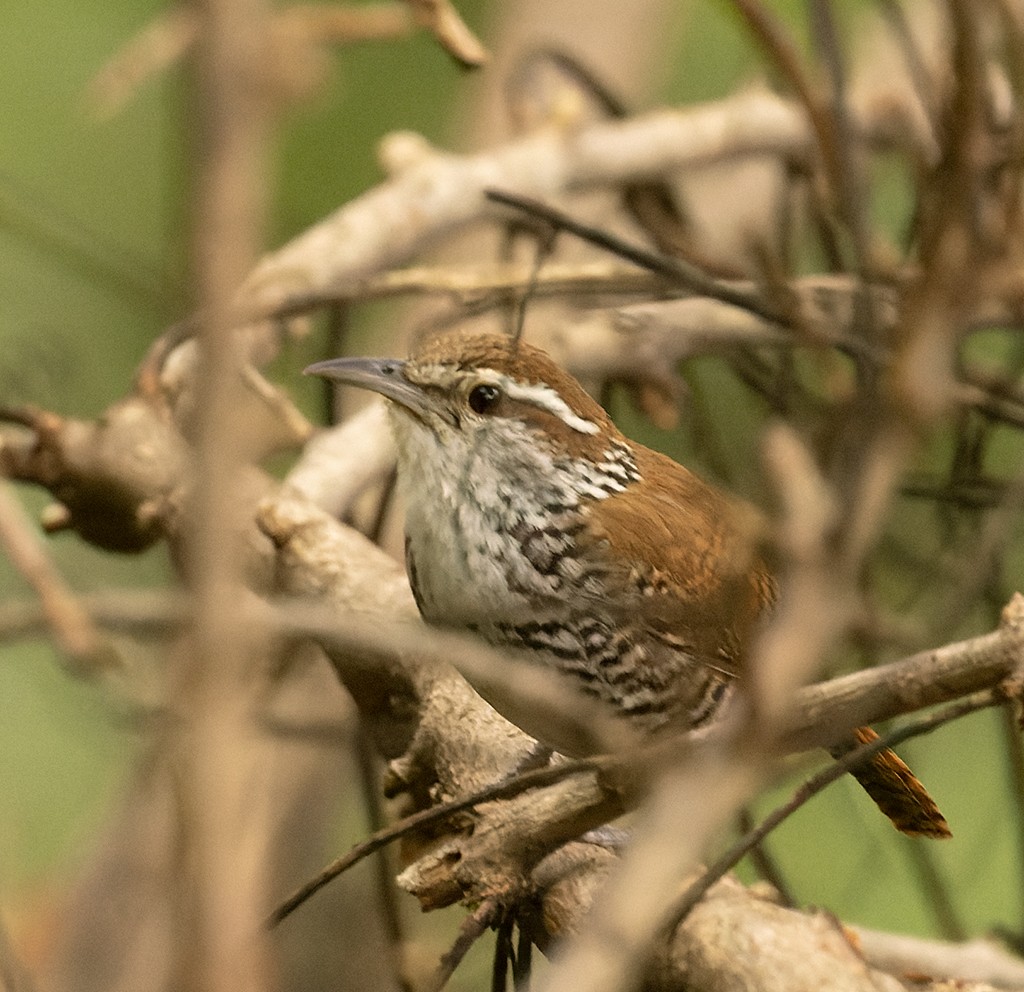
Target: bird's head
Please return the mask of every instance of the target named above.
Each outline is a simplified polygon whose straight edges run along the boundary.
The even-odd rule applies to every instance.
[[[607,414],[573,377],[562,370],[541,350],[499,334],[451,332],[423,341],[407,360],[371,358],[340,358],[317,363],[304,370],[331,380],[372,390],[392,402],[401,453],[403,439],[416,438],[422,446],[428,434],[440,451],[470,448],[478,453],[488,446],[541,442],[554,457],[582,458],[596,462],[604,457],[611,439],[619,435]]]

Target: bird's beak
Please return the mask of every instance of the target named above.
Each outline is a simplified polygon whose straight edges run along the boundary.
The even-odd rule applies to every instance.
[[[352,358],[338,358],[312,364],[304,370],[304,374],[320,376],[341,383],[371,390],[393,401],[422,419],[432,412],[428,397],[422,388],[406,379],[403,373],[406,362],[394,359]]]

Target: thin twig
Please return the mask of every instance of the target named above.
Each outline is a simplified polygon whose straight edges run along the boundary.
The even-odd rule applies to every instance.
[[[141,639],[161,639],[173,636],[189,623],[192,615],[191,604],[187,598],[176,593],[132,590],[123,591],[88,593],[78,597],[78,601],[94,623],[107,630],[128,634]],[[34,635],[47,628],[48,621],[46,613],[38,600],[0,602],[0,643]]]
[[[109,117],[121,110],[136,93],[143,82],[180,61],[194,43],[199,30],[199,19],[195,11],[186,5],[178,4],[153,17],[140,31],[120,47],[116,53],[103,65],[88,84],[86,96],[94,111],[104,117]]]
[[[886,748],[893,747],[905,740],[928,733],[945,724],[982,709],[997,705],[1005,701],[1005,693],[999,686],[976,693],[938,712],[926,715],[897,728],[869,743],[853,750],[805,781],[788,801],[775,809],[756,826],[735,842],[693,881],[672,911],[667,928],[671,933],[678,927],[712,886],[736,865],[756,845],[813,797],[852,769]]]
[[[762,47],[770,61],[790,85],[809,118],[826,171],[832,184],[836,183],[838,157],[835,148],[832,124],[828,111],[818,94],[814,81],[808,72],[798,47],[784,23],[760,0],[732,0],[733,5],[746,21],[754,37]]]
[[[855,296],[855,336],[866,340],[873,345],[879,344],[879,334],[870,292],[866,289],[866,281],[872,268],[871,241],[865,198],[864,180],[855,147],[855,136],[847,102],[846,71],[830,0],[813,0],[811,7],[812,30],[831,81],[832,97],[828,115],[832,177],[836,200],[850,233],[854,254],[854,269],[865,282],[865,288]],[[877,378],[870,363],[861,363],[859,368],[862,378],[859,401],[868,410],[875,402]]]
[[[481,267],[421,266],[385,271],[371,277],[312,292],[293,294],[266,315],[276,319],[286,319],[350,300],[374,300],[409,294],[442,295],[451,297],[454,302],[465,305],[482,298],[505,299],[509,293],[520,291],[530,278],[533,265],[508,263]],[[666,280],[651,273],[607,261],[589,261],[569,263],[548,263],[536,276],[536,293],[540,295],[628,293],[644,296],[663,294],[670,288]]]
[[[924,903],[932,914],[939,933],[947,941],[964,942],[969,934],[960,916],[951,893],[949,884],[941,875],[931,849],[919,843],[914,839],[907,837],[900,846],[905,853],[917,877],[919,890],[922,894]]]
[[[379,544],[397,491],[397,470],[393,469],[385,475],[375,509],[373,519],[366,531],[368,537],[374,544]]]
[[[350,328],[350,316],[351,310],[346,301],[335,301],[328,307],[325,358],[332,358],[342,354],[346,336]],[[320,384],[322,392],[324,423],[330,425],[337,425],[342,419],[341,392],[336,383],[323,378]]]
[[[410,986],[404,975],[402,965],[405,934],[393,880],[394,874],[386,849],[381,848],[373,859],[373,872],[377,895],[382,913],[384,934],[391,978],[395,986],[411,992]],[[380,777],[377,772],[377,760],[368,729],[360,719],[352,744],[359,772],[359,784],[371,831],[376,834],[385,828],[385,814],[380,798]]]
[[[266,927],[273,928],[324,886],[362,860],[394,841],[412,832],[443,821],[458,813],[493,800],[510,798],[523,792],[559,781],[578,772],[603,767],[608,764],[607,760],[585,759],[530,771],[478,791],[468,796],[419,811],[383,828],[355,846],[345,855],[335,860],[276,907],[266,920]]]
[[[561,211],[535,199],[496,189],[485,189],[485,196],[492,201],[519,210],[617,255],[672,281],[690,291],[732,304],[776,323],[788,324],[787,318],[756,295],[715,279],[687,262],[631,244],[607,231],[580,222]]]
[[[823,113],[825,126],[830,139],[830,154],[834,160],[830,166],[835,170],[832,179],[836,187],[834,191],[851,231],[859,258],[858,270],[862,272],[866,257],[867,245],[862,193],[853,155],[853,132],[846,100],[847,85],[845,65],[829,0],[812,0],[810,5],[812,33],[828,73],[832,91],[831,105]]]
[[[486,49],[467,26],[449,0],[405,0],[418,24],[431,32],[444,50],[450,55],[464,68],[476,68],[487,62],[489,55]]]
[[[485,900],[465,918],[460,926],[459,933],[453,945],[442,957],[437,969],[425,986],[426,992],[440,992],[447,984],[453,973],[473,945],[499,918],[502,912],[502,907],[496,896]]]
[[[753,845],[748,853],[752,863],[759,876],[770,884],[777,894],[780,903],[788,907],[794,907],[798,905],[791,888],[785,878],[780,866],[762,841]],[[756,828],[750,808],[746,807],[739,814],[739,828],[744,837]]]
[[[800,742],[806,749],[814,736],[811,726],[820,728],[841,721],[845,728],[870,724],[962,696],[987,689],[1011,675],[1024,658],[1024,596],[1016,593],[1005,609],[1003,623],[992,633],[912,655],[899,661],[859,671],[816,685],[807,686],[799,691],[792,727],[785,737],[788,748]],[[957,683],[958,691],[950,695],[951,682]],[[862,692],[865,680],[871,683],[871,688]],[[945,692],[935,692],[939,685],[945,685]],[[963,679],[967,669],[973,674]],[[828,686],[826,702],[823,686]]]
[[[0,480],[0,545],[14,566],[35,590],[60,648],[83,673],[94,671],[105,653],[100,653],[103,641],[90,616],[49,557],[45,548],[32,531],[32,524],[7,482]]]
[[[528,277],[520,293],[514,302],[510,323],[510,338],[517,347],[523,335],[528,305],[536,291],[540,274],[544,263],[553,251],[556,239],[553,230],[546,232],[541,232],[537,239],[535,250]]]
[[[622,183],[621,196],[623,206],[652,239],[658,249],[667,254],[681,257],[690,264],[711,274],[726,278],[739,278],[743,274],[739,266],[727,266],[724,262],[707,258],[693,243],[692,224],[680,204],[681,193],[668,183],[652,179]],[[575,55],[555,47],[539,47],[528,52],[514,67],[508,78],[506,100],[513,115],[517,113],[523,93],[529,93],[531,73],[536,74],[539,67],[547,65],[557,70],[603,115],[617,119],[627,118],[631,112],[626,104],[599,76]]]
[[[286,6],[273,14],[271,21],[271,31],[302,37],[312,43],[340,46],[369,41],[395,40],[411,33],[415,25],[406,4],[385,1],[359,4],[343,3],[330,4],[298,3]]]
[[[269,314],[294,292],[317,291],[346,284],[405,261],[453,229],[492,214],[481,195],[483,184],[518,189],[542,198],[571,190],[591,190],[634,180],[639,176],[658,177],[688,166],[758,158],[785,160],[804,156],[809,141],[805,116],[789,102],[762,90],[749,91],[714,104],[677,111],[662,111],[622,121],[599,121],[580,130],[569,143],[558,128],[528,135],[496,150],[473,155],[442,154],[426,148],[385,183],[359,196],[260,261],[237,295],[238,311],[255,319]],[[249,340],[254,349],[262,342],[265,328],[251,327]],[[422,197],[425,182],[433,192],[429,198]]]
[[[181,61],[196,43],[200,25],[194,10],[182,5],[157,15],[111,57],[88,84],[87,96],[94,110],[103,117],[113,116],[123,108],[145,82]],[[379,2],[364,4],[320,4],[298,3],[286,7],[269,18],[270,37],[277,50],[274,54],[281,60],[305,54],[316,45],[344,45],[362,41],[397,38],[410,34],[416,28],[406,4]]]

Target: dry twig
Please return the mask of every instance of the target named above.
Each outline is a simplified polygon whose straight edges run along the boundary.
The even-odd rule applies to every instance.
[[[0,544],[15,567],[36,591],[53,631],[57,644],[79,670],[87,674],[101,661],[100,652],[102,641],[89,615],[77,599],[32,531],[32,525],[9,485],[0,479]]]

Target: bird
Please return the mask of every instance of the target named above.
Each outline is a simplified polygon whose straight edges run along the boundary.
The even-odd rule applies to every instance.
[[[335,358],[310,365],[305,372],[381,394],[388,402],[397,453],[398,482],[406,504],[405,551],[407,573],[418,609],[427,624],[470,630],[490,644],[513,649],[569,678],[580,690],[646,737],[713,726],[739,685],[754,637],[776,599],[776,582],[751,536],[751,507],[720,490],[669,457],[626,437],[599,403],[543,350],[506,334],[450,330],[419,340],[409,358]],[[893,751],[885,749],[853,773],[898,829],[911,835],[948,836],[949,827],[925,788]],[[878,736],[862,727],[834,749],[836,755]]]

